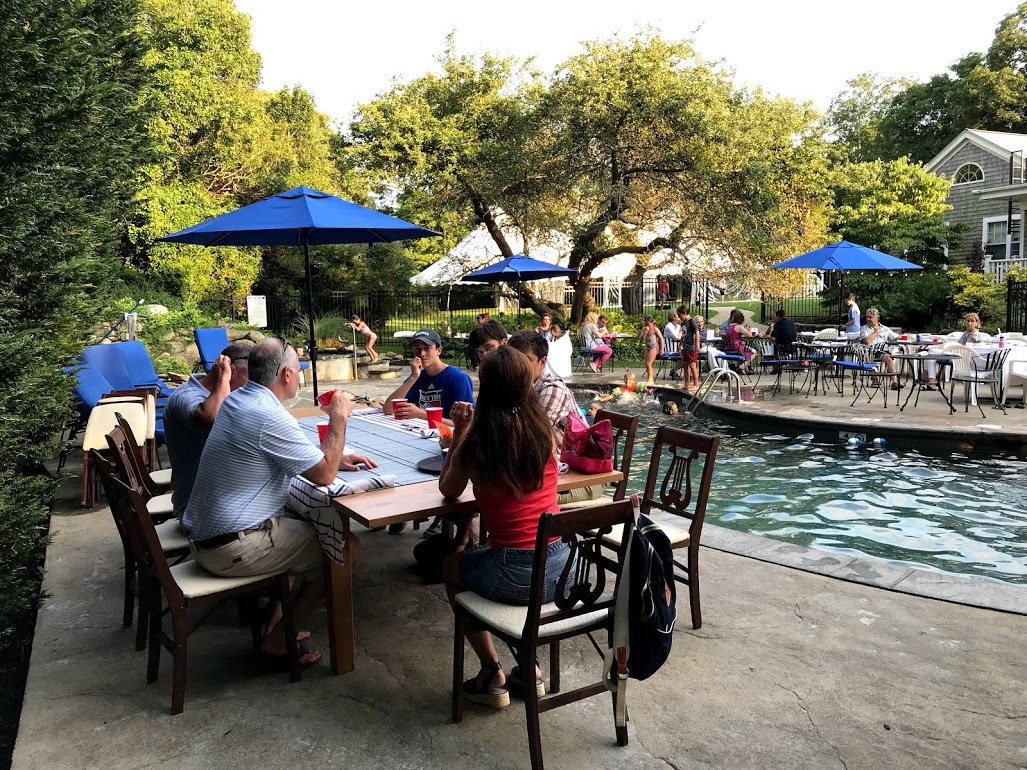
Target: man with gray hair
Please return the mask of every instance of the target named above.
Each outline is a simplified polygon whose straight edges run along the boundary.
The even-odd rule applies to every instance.
[[[230,577],[275,573],[285,569],[304,582],[293,602],[297,621],[317,607],[324,598],[323,556],[312,524],[284,515],[292,477],[300,475],[317,485],[332,484],[339,469],[356,469],[357,465],[377,467],[369,457],[344,454],[346,423],[354,405],[342,391],[337,391],[324,410],[329,416],[328,432],[319,448],[311,443],[282,403],[297,396],[300,370],[297,352],[282,338],[267,338],[253,347],[248,360],[249,382],[225,398],[205,445],[189,504],[181,520],[190,537],[190,550],[197,563],[215,575]],[[260,649],[273,664],[286,669],[284,632],[279,617],[272,618]],[[301,649],[300,667],[308,667],[320,660],[320,653]],[[359,542],[352,536],[351,552],[355,560],[359,550]]]
[[[888,353],[887,344],[897,339],[897,335],[888,327],[881,324],[879,310],[875,307],[870,307],[866,312],[866,319],[867,323],[860,328],[859,335],[860,340],[874,351],[876,357],[891,375],[891,390],[900,390],[900,386],[895,363]]]
[[[165,407],[163,416],[167,448],[173,472],[171,483],[173,509],[176,517],[181,518],[186,509],[195,479],[203,449],[221,404],[227,395],[246,384],[248,380],[248,358],[253,343],[237,342],[225,348],[213,363],[210,372],[202,376],[193,375],[172,393]]]

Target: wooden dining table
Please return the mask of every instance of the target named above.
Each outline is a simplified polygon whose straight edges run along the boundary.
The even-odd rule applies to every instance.
[[[355,666],[354,656],[353,565],[350,549],[350,520],[369,528],[377,528],[397,523],[418,521],[441,515],[477,512],[477,505],[469,487],[459,498],[446,498],[439,491],[437,478],[426,477],[426,481],[331,498],[332,506],[337,513],[342,535],[342,561],[326,558],[326,574],[329,645],[332,672],[338,674],[353,671]],[[559,474],[558,491],[563,492],[594,485],[616,483],[624,477],[620,471],[587,474],[572,470]],[[289,410],[298,419],[325,415],[318,407]]]

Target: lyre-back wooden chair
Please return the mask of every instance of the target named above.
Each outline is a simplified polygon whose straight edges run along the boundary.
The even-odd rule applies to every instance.
[[[719,437],[695,433],[665,425],[659,428],[654,444],[644,492],[640,502],[640,511],[648,516],[654,509],[679,516],[688,521],[687,529],[662,521],[655,522],[666,532],[674,549],[687,549],[685,560],[675,559],[675,579],[688,586],[693,628],[698,629],[702,625],[701,615],[698,562],[700,538],[708,500],[716,456],[719,445]],[[702,457],[703,464],[697,488],[693,481],[693,464]],[[665,470],[661,468],[666,454],[668,460]]]
[[[518,606],[492,601],[470,591],[459,592],[454,601],[455,625],[452,715],[454,722],[462,722],[465,633],[469,624],[488,631],[516,650],[520,671],[534,672],[538,648],[548,644],[550,648],[550,694],[540,697],[535,687],[524,687],[529,748],[533,770],[542,770],[543,764],[539,719],[540,713],[608,691],[607,682],[600,681],[560,693],[559,668],[559,642],[564,639],[606,629],[613,647],[613,611],[628,543],[627,538],[619,545],[612,560],[602,548],[602,537],[617,527],[632,527],[634,518],[630,500],[622,500],[558,514],[545,513],[540,516],[535,544],[531,587],[528,606]],[[549,542],[554,538],[563,538],[573,549],[557,584],[557,599],[544,604],[546,561]],[[628,745],[625,706],[625,724],[615,724],[618,745]],[[626,697],[621,681],[613,702]]]
[[[615,486],[612,497],[613,501],[625,499],[631,463],[633,457],[634,443],[640,419],[639,415],[628,415],[601,409],[594,416],[594,423],[609,419],[613,432],[613,447],[614,469],[622,471],[623,477]],[[562,511],[577,509],[606,503],[611,499],[604,496],[595,500],[587,500],[560,505]],[[618,446],[621,450],[618,455]]]
[[[151,495],[148,476],[144,470],[140,472],[141,460],[132,458],[133,452],[138,452],[138,447],[122,425],[116,425],[105,437],[119,477],[141,494],[147,509],[157,524],[174,516],[171,493]]]

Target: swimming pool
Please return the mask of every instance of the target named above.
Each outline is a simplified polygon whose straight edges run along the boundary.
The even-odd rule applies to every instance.
[[[718,420],[686,414],[664,416],[657,405],[637,400],[608,405],[620,412],[641,414],[631,478],[633,491],[642,489],[655,431],[662,423],[722,436],[706,520],[717,525],[838,553],[883,558],[895,564],[984,577],[1027,586],[1027,460],[1009,453],[961,453],[934,441],[850,447],[834,433],[761,433]],[[583,389],[576,392],[579,403],[586,407],[596,392]]]

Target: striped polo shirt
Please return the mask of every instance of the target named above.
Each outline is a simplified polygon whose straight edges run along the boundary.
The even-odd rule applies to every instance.
[[[231,394],[222,403],[202,454],[195,482],[182,522],[193,541],[210,539],[219,535],[255,527],[265,520],[282,514],[288,497],[291,479],[317,465],[325,455],[304,434],[296,421],[268,388],[251,381]]]

